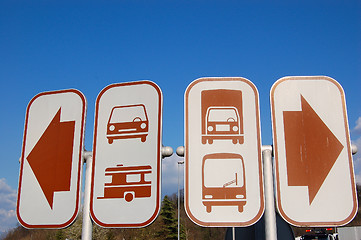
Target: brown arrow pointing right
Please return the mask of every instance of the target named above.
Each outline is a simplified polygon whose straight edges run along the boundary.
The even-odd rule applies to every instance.
[[[336,161],[343,148],[343,146],[305,99],[301,94],[301,101],[302,111],[283,111],[285,136],[286,158],[287,165],[288,183],[289,186],[308,186],[309,196],[309,204],[311,204],[326,178],[332,167]]]

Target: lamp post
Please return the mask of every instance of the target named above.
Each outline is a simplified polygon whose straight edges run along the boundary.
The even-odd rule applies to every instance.
[[[180,165],[184,164],[184,159],[183,161],[179,161],[177,162],[178,164],[178,240],[180,239],[180,176],[179,172],[180,168]],[[185,147],[181,146],[176,149],[177,156],[184,157],[184,148]]]
[[[179,173],[180,165],[185,163],[184,162],[184,161],[178,161],[178,240],[180,239],[180,175]]]

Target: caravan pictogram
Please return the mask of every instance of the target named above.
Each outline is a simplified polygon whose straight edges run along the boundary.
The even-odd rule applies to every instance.
[[[114,139],[119,139],[140,138],[142,142],[145,142],[148,134],[149,123],[147,114],[145,106],[142,104],[136,104],[138,105],[115,106],[111,111],[108,122],[107,127],[107,135],[108,143],[111,144],[113,143]]]
[[[238,90],[222,89],[217,89],[213,90],[205,90],[201,92],[202,128],[202,143],[206,145],[207,141],[211,145],[215,139],[231,139],[233,144],[239,143],[240,144],[244,143],[243,127],[242,104],[242,92]]]
[[[123,164],[120,164],[115,167],[110,167],[105,170],[105,176],[111,176],[111,183],[105,183],[104,192],[104,197],[98,197],[98,199],[105,199],[124,198],[127,202],[131,202],[135,198],[146,198],[151,196],[151,181],[147,180],[147,176],[152,173],[152,169],[150,165],[140,166],[123,166]]]
[[[233,153],[216,153],[203,156],[202,167],[202,202],[209,214],[212,210],[212,206],[238,206],[238,211],[243,213],[243,208],[247,201],[246,198],[246,189],[245,168],[243,159],[241,155]]]

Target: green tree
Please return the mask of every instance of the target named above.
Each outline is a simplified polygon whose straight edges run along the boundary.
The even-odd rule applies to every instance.
[[[175,217],[175,210],[174,205],[170,200],[167,195],[163,198],[162,205],[160,215],[163,223],[161,229],[158,233],[162,238],[163,239],[168,240],[172,240],[177,239],[177,220]]]
[[[60,229],[56,231],[55,236],[56,240],[65,240],[65,236],[64,231],[63,229]]]

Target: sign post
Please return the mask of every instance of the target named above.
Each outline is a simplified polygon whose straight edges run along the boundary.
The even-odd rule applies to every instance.
[[[264,210],[263,180],[262,175],[261,144],[258,93],[256,88],[249,80],[242,78],[202,78],[194,81],[188,87],[185,94],[185,205],[186,211],[191,220],[199,225],[206,226],[248,226],[253,224],[261,218]]]
[[[103,227],[141,227],[146,226],[155,220],[160,209],[161,189],[161,173],[162,143],[161,139],[162,115],[162,94],[160,89],[155,83],[148,81],[137,81],[139,82],[124,83],[109,85],[100,92],[96,101],[93,149],[93,170],[92,174],[90,211],[93,221]]]
[[[357,211],[357,202],[353,169],[352,156],[347,119],[345,97],[342,87],[333,78],[319,76],[317,77],[286,77],[279,80],[271,87],[271,102],[274,148],[277,195],[277,204],[280,214],[285,220],[293,225],[302,226],[337,226],[346,224],[353,219]]]
[[[262,153],[264,169],[265,197],[265,211],[264,215],[265,223],[265,239],[270,240],[277,240],[277,226],[276,217],[274,192],[273,177],[272,152],[272,146],[266,146],[262,146]]]
[[[27,108],[22,152],[17,205],[17,216],[20,223],[27,228],[63,228],[71,224],[75,219],[79,210],[81,188],[80,187],[82,167],[83,140],[86,109],[86,101],[82,93],[75,89],[57,91],[40,93],[31,100]]]

